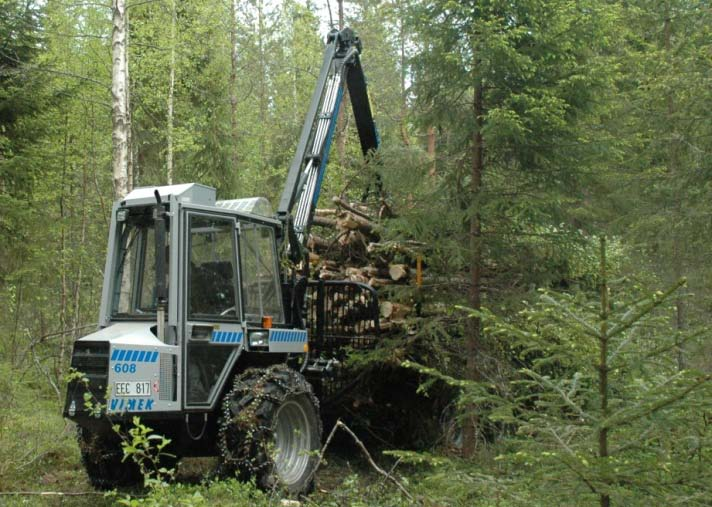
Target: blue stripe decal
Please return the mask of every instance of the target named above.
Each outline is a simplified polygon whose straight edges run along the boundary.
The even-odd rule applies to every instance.
[[[116,348],[112,352],[110,360],[113,362],[120,362],[124,361],[129,362],[156,362],[160,353],[156,351],[125,349]]]
[[[211,343],[241,343],[243,338],[243,331],[213,331],[211,335]]]
[[[273,342],[278,343],[284,342],[285,343],[301,343],[306,341],[307,337],[306,331],[300,330],[273,330],[270,336],[270,340]]]

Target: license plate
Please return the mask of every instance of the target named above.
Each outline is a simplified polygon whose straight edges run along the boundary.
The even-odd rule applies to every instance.
[[[134,382],[115,382],[114,395],[119,396],[148,397],[151,395],[150,382],[143,382],[138,381]]]

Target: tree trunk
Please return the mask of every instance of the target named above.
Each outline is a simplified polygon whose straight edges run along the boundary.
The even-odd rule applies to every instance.
[[[266,148],[268,127],[266,123],[267,119],[267,70],[265,50],[265,40],[266,35],[264,15],[264,7],[263,0],[258,0],[257,4],[258,24],[258,51],[260,71],[259,96],[259,110],[260,132],[259,151],[261,168],[266,166]]]
[[[68,115],[65,114],[64,123],[64,131],[63,158],[61,178],[61,186],[59,202],[60,242],[59,248],[60,252],[60,279],[61,283],[60,296],[59,323],[61,331],[67,328],[68,289],[67,272],[67,239],[66,224],[68,216],[65,210],[66,206],[65,201],[65,189],[67,185],[66,181],[68,169],[71,170],[68,166],[68,148],[70,141],[68,123]],[[55,364],[54,373],[59,378],[63,367],[66,350],[66,335],[60,335],[60,344],[59,357]]]
[[[410,146],[410,140],[407,125],[407,115],[408,109],[406,85],[406,79],[407,75],[406,68],[406,55],[405,51],[406,43],[405,24],[403,18],[403,14],[401,13],[399,24],[400,54],[400,73],[401,109],[401,125],[400,125],[402,140],[405,146]]]
[[[127,171],[128,193],[134,188],[135,182],[139,181],[139,168],[136,163],[137,153],[137,147],[133,142],[131,102],[130,67],[129,53],[130,45],[130,32],[129,5],[127,5],[125,11],[125,43],[124,47],[125,63],[125,76],[126,90],[124,98],[127,122],[128,155],[127,164]]]
[[[606,260],[606,241],[604,236],[600,241],[600,265],[601,287],[600,292],[601,316],[599,338],[599,349],[600,353],[599,366],[599,387],[601,418],[606,421],[608,415],[608,370],[607,361],[608,339],[608,324],[607,320],[609,311],[608,298],[607,273]],[[598,432],[599,457],[606,460],[608,456],[608,429],[605,427],[601,427]],[[606,493],[600,493],[599,498],[601,507],[610,507],[610,496]]]
[[[679,171],[678,152],[679,145],[678,140],[679,136],[675,134],[675,108],[673,92],[669,91],[666,98],[667,127],[671,130],[670,141],[668,145],[668,172],[674,177],[674,182]],[[673,261],[674,265],[673,274],[674,279],[678,280],[685,275],[685,239],[673,228]],[[664,47],[669,73],[673,56],[671,44],[671,35],[672,31],[670,6],[667,2],[663,29]],[[675,303],[675,327],[679,334],[686,328],[685,309],[685,296],[684,288],[677,292]],[[675,210],[678,216],[677,220],[682,222],[684,212],[683,193],[679,187],[675,191],[676,195]],[[684,347],[680,344],[677,351],[678,370],[683,370],[686,365]]]
[[[81,206],[82,212],[81,219],[79,243],[79,252],[84,255],[86,246],[87,226],[88,219],[87,215],[88,211],[88,207],[86,203],[87,198],[88,180],[87,170],[88,168],[88,161],[86,161],[82,168],[82,187]],[[72,325],[72,329],[76,330],[72,336],[76,340],[79,336],[79,328],[81,324],[81,303],[83,275],[83,262],[79,262],[75,280],[73,297],[74,303],[74,307]]]
[[[128,76],[127,43],[128,20],[125,0],[112,0],[112,144],[112,165],[113,171],[114,193],[116,199],[122,198],[130,191],[129,168],[129,161],[130,123],[128,108]]]
[[[230,111],[230,124],[231,150],[230,148],[232,174],[237,174],[238,156],[238,148],[237,144],[238,140],[237,107],[237,5],[238,0],[231,0],[230,17],[230,21],[231,69],[229,81]]]
[[[173,142],[174,112],[174,95],[175,77],[176,55],[176,5],[175,0],[171,0],[171,16],[170,39],[170,57],[169,80],[169,86],[167,102],[167,143],[166,166],[166,180],[169,185],[173,185],[173,167],[174,163],[173,156],[174,155]]]
[[[484,169],[484,146],[482,134],[483,99],[481,82],[479,77],[475,85],[473,111],[475,123],[475,129],[472,141],[472,161],[470,190],[471,200],[477,202],[482,191],[482,177]],[[469,227],[469,237],[471,258],[470,263],[470,275],[469,306],[478,312],[481,308],[481,280],[482,258],[481,231],[481,217],[478,210],[471,215]],[[480,373],[477,362],[478,353],[481,346],[481,323],[479,317],[469,318],[466,333],[466,373],[469,380],[480,381]],[[467,457],[472,456],[476,450],[478,426],[477,407],[472,405],[466,408],[468,416],[463,429],[463,454]]]
[[[437,174],[436,171],[436,142],[435,127],[429,126],[427,132],[427,152],[431,162],[431,165],[429,171],[429,176],[433,177]]]

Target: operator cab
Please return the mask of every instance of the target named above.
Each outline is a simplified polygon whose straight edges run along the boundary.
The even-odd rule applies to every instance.
[[[88,341],[110,341],[109,375],[104,384],[118,389],[125,376],[128,394],[143,393],[136,380],[152,383],[154,401],[149,405],[152,411],[190,410],[214,410],[222,388],[242,352],[300,354],[307,353],[307,333],[303,328],[293,329],[285,319],[276,239],[282,228],[265,197],[216,201],[215,189],[197,184],[137,188],[114,206],[105,274],[99,332],[81,339]],[[127,408],[128,400],[110,392],[107,406],[119,412]],[[166,292],[164,320],[161,327],[160,293]],[[160,214],[165,215],[165,233],[157,234]],[[145,358],[153,358],[153,351],[156,355],[155,365],[144,365]],[[162,277],[164,290],[157,282]],[[188,381],[179,382],[182,375]]]

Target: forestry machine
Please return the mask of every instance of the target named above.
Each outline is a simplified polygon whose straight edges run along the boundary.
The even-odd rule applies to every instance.
[[[305,247],[321,188],[341,102],[347,87],[364,156],[379,147],[360,59],[361,43],[351,29],[329,32],[323,62],[276,214],[265,197],[217,200],[215,189],[195,183],[136,189],[113,205],[100,311],[99,330],[75,342],[64,416],[77,423],[82,459],[92,484],[99,489],[131,484],[143,479],[131,458],[124,460],[121,443],[135,418],[172,441],[160,458],[162,467],[183,456],[218,456],[220,473],[254,478],[262,488],[280,487],[293,495],[310,490],[322,432],[318,398],[327,398],[343,388],[336,379],[345,346],[369,347],[378,340],[378,300],[372,287],[359,283],[307,280],[294,265],[309,265]]]

